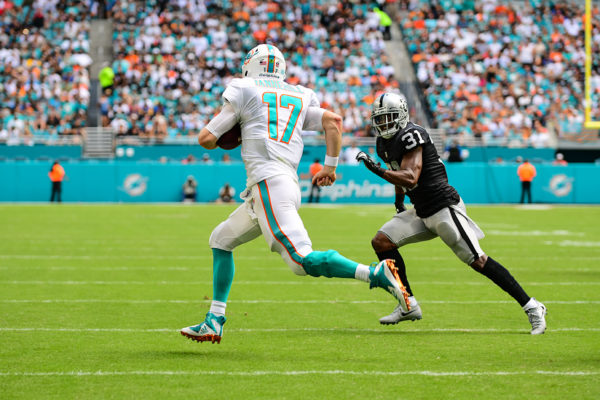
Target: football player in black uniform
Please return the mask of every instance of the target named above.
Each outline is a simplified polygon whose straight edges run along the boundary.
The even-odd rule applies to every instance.
[[[405,265],[398,248],[407,244],[433,239],[438,236],[449,246],[460,259],[478,272],[486,276],[515,299],[527,314],[532,327],[531,334],[543,334],[546,328],[545,316],[546,310],[544,305],[528,295],[508,271],[499,263],[484,253],[479,246],[479,239],[484,237],[483,232],[467,215],[465,206],[458,193],[448,182],[446,170],[428,133],[423,127],[410,122],[406,101],[403,96],[385,92],[374,101],[372,111],[372,124],[377,136],[376,147],[378,156],[386,163],[388,169],[383,168],[364,152],[359,153],[356,158],[375,174],[395,185],[397,214],[380,229],[372,240],[372,245],[380,260],[394,259],[403,284],[410,295],[407,310],[399,305],[390,315],[380,319],[381,324],[395,324],[401,321],[422,319],[421,310],[413,294],[406,276]],[[407,211],[404,205],[405,194],[415,207]]]

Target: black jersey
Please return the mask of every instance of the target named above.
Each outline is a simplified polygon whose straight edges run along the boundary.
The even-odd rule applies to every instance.
[[[401,166],[403,155],[419,146],[422,146],[422,170],[416,186],[412,190],[408,190],[406,194],[414,205],[417,215],[422,218],[428,217],[447,206],[457,204],[460,200],[457,191],[449,184],[445,168],[427,131],[421,126],[408,122],[405,128],[399,131],[390,139],[378,137],[376,143],[377,154],[387,165],[391,170],[399,170]]]

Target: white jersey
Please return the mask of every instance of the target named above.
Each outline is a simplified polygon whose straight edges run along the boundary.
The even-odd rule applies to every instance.
[[[240,123],[242,134],[242,144],[241,153],[247,173],[247,186],[249,187],[270,177],[283,174],[290,176],[297,181],[297,168],[303,153],[303,142],[301,132],[304,128],[322,126],[319,113],[319,121],[308,121],[307,114],[309,107],[320,107],[319,101],[312,90],[299,85],[291,85],[279,80],[243,78],[233,80],[227,87],[223,94],[224,99],[232,105]]]

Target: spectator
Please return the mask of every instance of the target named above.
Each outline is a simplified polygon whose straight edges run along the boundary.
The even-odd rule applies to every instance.
[[[60,203],[62,200],[61,196],[62,192],[62,182],[65,177],[65,172],[63,168],[58,161],[55,161],[52,166],[48,174],[49,177],[52,184],[50,202],[54,202],[55,200]]]
[[[219,196],[217,200],[215,201],[218,203],[228,203],[235,202],[234,198],[235,194],[236,193],[234,188],[229,185],[229,183],[225,183],[225,185],[219,189]]]
[[[564,166],[568,165],[568,162],[564,159],[564,155],[562,154],[563,153],[557,152],[555,156],[555,158],[552,163],[553,165]]]
[[[379,15],[379,22],[383,35],[383,39],[386,40],[391,40],[391,34],[390,27],[391,29],[392,20],[388,14],[385,11],[381,10],[377,7],[376,6],[373,10],[375,13]]]
[[[182,192],[183,190],[183,203],[191,203],[196,202],[197,190],[197,182],[193,176],[189,175],[183,185]]]
[[[98,76],[103,93],[110,96],[112,92],[114,81],[115,74],[113,70],[106,61],[100,71]]]
[[[361,150],[357,146],[356,141],[352,141],[351,146],[344,149],[343,153],[343,157],[342,157],[345,164],[352,165],[358,165],[358,161],[356,160],[356,156]]]
[[[320,200],[321,187],[312,181],[312,179],[323,167],[318,158],[311,164],[309,171],[311,180],[311,188],[310,193],[308,199],[308,203],[312,203],[313,199],[318,204]]]
[[[232,162],[230,155],[228,153],[224,153],[221,160],[222,163],[229,164]]]
[[[463,160],[462,153],[461,155],[462,150],[458,143],[457,139],[453,139],[450,145],[447,146],[444,152],[444,159],[445,159],[449,162],[462,162]]]
[[[181,161],[183,165],[184,164],[192,164],[196,162],[196,160],[193,154],[189,154],[186,158]]]
[[[528,199],[528,203],[532,203],[531,189],[532,181],[536,175],[536,170],[534,166],[526,159],[518,168],[517,173],[520,179],[522,188],[521,195],[520,203],[523,204],[524,203],[525,195],[527,195]]]
[[[550,136],[547,128],[543,127],[539,121],[534,121],[534,129],[529,138],[532,147],[538,148],[542,148],[549,147]]]
[[[201,162],[204,164],[213,164],[213,160],[211,159],[209,154],[208,153],[204,153],[202,157]]]

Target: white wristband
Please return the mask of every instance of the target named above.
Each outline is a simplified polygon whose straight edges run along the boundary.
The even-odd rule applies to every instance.
[[[339,159],[339,157],[333,157],[326,155],[325,158],[324,165],[333,167],[337,167]]]

